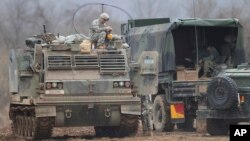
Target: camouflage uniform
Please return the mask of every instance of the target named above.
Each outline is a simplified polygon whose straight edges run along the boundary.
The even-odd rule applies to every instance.
[[[234,55],[231,53],[233,53],[236,46],[236,40],[234,36],[230,34],[226,36],[225,36],[224,40],[224,44],[221,47],[221,54],[223,58],[222,59],[223,63],[226,63],[228,67],[229,65],[230,67],[231,61],[232,58],[230,57]]]
[[[97,42],[97,46],[104,45],[106,36],[108,31],[112,28],[108,26],[104,23],[109,20],[108,16],[107,18],[105,22],[101,22],[102,19],[103,21],[103,19],[102,15],[107,13],[103,13],[101,14],[99,19],[96,19],[92,22],[90,30],[90,38],[92,41]],[[109,15],[105,15],[107,16]]]
[[[217,50],[215,50],[217,49],[213,47],[209,47],[210,49],[208,52],[209,56],[208,54],[208,57],[203,58],[204,62],[204,76],[208,76],[207,75],[210,71],[210,69],[214,69],[215,65],[216,67],[216,62],[217,64],[220,60],[219,59],[220,56]]]

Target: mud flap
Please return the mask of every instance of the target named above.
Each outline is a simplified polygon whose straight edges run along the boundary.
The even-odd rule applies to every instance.
[[[185,115],[184,104],[183,102],[179,102],[177,103],[173,103],[170,105],[171,119],[172,123],[183,123],[185,120]]]
[[[137,94],[142,95],[151,95],[157,94],[158,90],[158,60],[159,56],[158,52],[154,51],[144,51],[139,58],[137,64],[138,62],[138,67],[137,71],[134,72],[134,76],[131,78],[135,79],[133,80],[135,89]]]

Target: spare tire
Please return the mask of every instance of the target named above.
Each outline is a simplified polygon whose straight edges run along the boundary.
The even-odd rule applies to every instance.
[[[224,110],[231,109],[237,107],[238,103],[238,88],[234,80],[226,76],[216,76],[208,85],[207,92],[208,102],[209,106],[213,109],[220,110]]]

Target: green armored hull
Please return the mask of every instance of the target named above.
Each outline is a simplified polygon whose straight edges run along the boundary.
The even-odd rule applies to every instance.
[[[121,41],[117,41],[112,45],[110,49],[97,49],[87,46],[87,51],[81,51],[81,47],[80,43],[64,44],[57,44],[49,43],[38,36],[36,38],[28,39],[26,42],[28,47],[24,49],[10,51],[10,63],[9,67],[11,104],[10,105],[10,119],[12,120],[13,134],[34,139],[41,139],[50,137],[52,132],[53,127],[90,126],[94,126],[96,131],[96,135],[105,136],[123,136],[132,135],[137,132],[138,124],[138,117],[141,112],[140,98],[135,95],[132,91],[131,79],[129,74],[130,70],[127,60],[127,51],[122,45]],[[40,37],[50,36],[46,34]]]

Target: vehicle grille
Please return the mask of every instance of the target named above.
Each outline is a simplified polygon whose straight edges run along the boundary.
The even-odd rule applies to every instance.
[[[126,69],[126,64],[125,60],[124,55],[118,55],[110,54],[112,55],[107,54],[105,55],[101,55],[99,56],[100,64],[100,72],[103,73],[114,73],[116,72],[121,73],[125,73]]]
[[[97,56],[89,56],[83,55],[85,56],[81,55],[75,55],[74,58],[76,70],[78,67],[79,69],[81,68],[85,68],[88,69],[86,68],[94,69],[92,68],[97,68],[99,67],[98,60]]]
[[[48,56],[48,61],[47,59],[48,66],[47,64],[48,68],[49,69],[71,69],[72,63],[71,56],[66,56],[52,55],[54,56],[50,55],[52,56]]]

